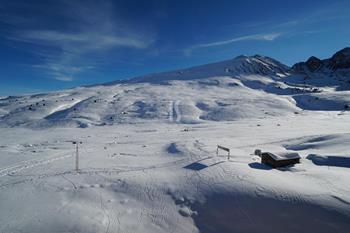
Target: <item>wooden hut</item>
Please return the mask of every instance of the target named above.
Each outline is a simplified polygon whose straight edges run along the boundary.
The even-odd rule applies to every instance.
[[[292,165],[298,163],[300,163],[300,157],[298,153],[285,153],[287,152],[275,153],[275,154],[268,152],[265,152],[261,153],[261,162],[264,164],[266,164],[274,168]]]

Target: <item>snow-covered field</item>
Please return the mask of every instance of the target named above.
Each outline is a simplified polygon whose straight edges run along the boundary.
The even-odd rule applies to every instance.
[[[344,86],[340,92],[338,84],[313,86],[307,83],[299,83],[300,75],[287,73],[289,68],[263,56],[239,57],[234,60],[178,71],[146,76],[126,82],[79,88],[45,94],[6,97],[0,100],[0,232],[131,232],[180,232],[224,233],[238,232],[349,232],[350,226],[350,113],[346,107],[350,100],[350,90]],[[302,156],[301,163],[291,167],[273,169],[260,163],[260,158],[252,154],[256,148],[265,151],[282,151],[297,152]],[[82,142],[79,146],[79,172],[75,172],[75,146],[72,141]],[[215,150],[218,144],[231,149],[231,158],[221,151],[218,157]]]

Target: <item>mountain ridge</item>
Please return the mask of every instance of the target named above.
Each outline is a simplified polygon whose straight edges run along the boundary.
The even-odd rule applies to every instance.
[[[205,64],[182,69],[160,72],[153,73],[135,77],[130,79],[120,80],[109,82],[102,85],[109,85],[133,83],[146,82],[157,83],[161,83],[166,81],[175,80],[184,80],[204,78],[215,76],[227,76],[247,74],[276,75],[286,75],[290,69],[287,65],[285,65],[278,61],[270,57],[265,56],[256,54],[252,56],[240,55],[232,59]],[[185,75],[191,72],[191,78]]]
[[[292,70],[298,73],[303,73],[308,74],[306,73],[325,72],[337,72],[338,70],[345,69],[350,69],[350,47],[346,47],[342,49],[333,54],[330,58],[324,59],[322,60],[314,56],[309,57],[306,62],[299,62],[295,64],[292,66]]]
[[[350,73],[350,47],[346,47],[336,52],[329,58],[321,60],[315,56],[312,56],[305,61],[296,63],[290,67],[271,57],[258,54],[249,56],[245,55],[239,55],[232,59],[221,61],[180,69],[161,72],[157,72],[139,76],[128,79],[120,80],[99,84],[90,85],[88,86],[103,85],[109,85],[133,83],[144,82],[159,83],[166,82],[170,80],[183,80],[203,78],[203,74],[198,77],[186,77],[186,73],[200,70],[205,67],[208,77],[215,75],[223,76],[252,74],[271,75],[283,77],[292,74],[308,75],[319,72],[334,73],[341,76],[344,76],[344,69]],[[345,77],[349,74],[346,72]]]

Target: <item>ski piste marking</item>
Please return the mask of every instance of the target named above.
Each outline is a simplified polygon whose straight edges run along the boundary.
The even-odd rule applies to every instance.
[[[172,122],[180,122],[181,120],[181,113],[179,107],[180,101],[178,100],[174,101],[170,101],[169,108],[169,121]]]

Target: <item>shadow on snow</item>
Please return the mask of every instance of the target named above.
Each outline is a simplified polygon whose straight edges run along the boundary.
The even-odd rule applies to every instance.
[[[332,166],[341,167],[350,168],[350,159],[349,157],[335,156],[322,156],[314,154],[311,154],[307,156],[306,159],[310,160],[315,164],[321,166]]]

